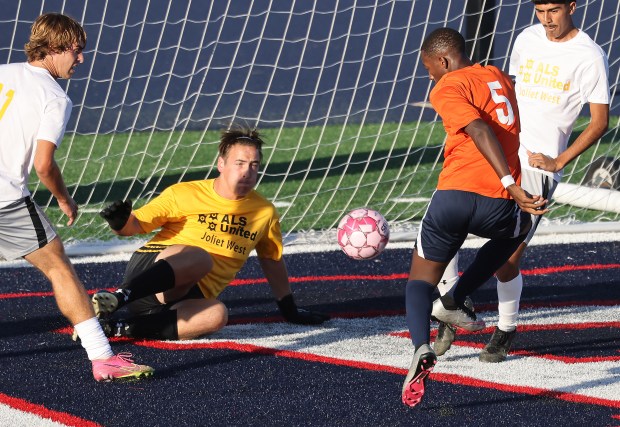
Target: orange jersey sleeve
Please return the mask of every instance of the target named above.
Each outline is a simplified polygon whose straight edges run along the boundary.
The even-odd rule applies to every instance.
[[[483,66],[476,64],[449,73],[440,79],[430,95],[430,100],[433,106],[442,119],[447,135],[445,146],[443,168],[440,174],[437,188],[443,190],[457,190],[473,192],[492,198],[511,198],[503,187],[493,168],[478,149],[469,135],[463,129],[476,119],[482,119],[491,127],[502,147],[512,176],[520,183],[520,166],[518,156],[519,141],[518,137],[520,126],[514,86],[509,76],[493,66]]]

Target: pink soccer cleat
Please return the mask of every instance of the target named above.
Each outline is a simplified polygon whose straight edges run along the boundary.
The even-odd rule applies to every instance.
[[[428,376],[436,364],[437,358],[432,348],[427,344],[422,344],[415,353],[409,371],[403,384],[402,393],[402,402],[409,407],[413,407],[420,403],[425,392],[425,381]]]
[[[96,381],[111,381],[119,379],[127,379],[131,378],[138,379],[144,377],[148,377],[153,375],[154,371],[152,367],[144,365],[140,365],[133,362],[131,353],[120,353],[107,359],[92,360],[93,374]]]

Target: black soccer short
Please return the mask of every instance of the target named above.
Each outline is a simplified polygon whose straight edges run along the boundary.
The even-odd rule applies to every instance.
[[[153,295],[148,296],[131,302],[127,304],[127,308],[132,314],[139,315],[143,315],[161,312],[170,309],[173,305],[182,300],[191,299],[203,299],[204,295],[196,284],[185,296],[175,301],[163,304]],[[159,253],[168,247],[167,245],[151,244],[143,246],[133,253],[126,267],[124,281],[125,284],[134,277],[150,267],[154,264]]]
[[[531,226],[531,219],[529,214],[523,212],[513,200],[486,197],[475,193],[455,190],[436,190],[432,197],[422,222],[415,245],[419,256],[426,259],[438,262],[449,262],[455,255],[469,234],[491,239],[507,239],[522,238],[529,230]]]

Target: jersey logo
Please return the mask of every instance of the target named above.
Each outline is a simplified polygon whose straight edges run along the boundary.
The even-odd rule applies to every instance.
[[[226,234],[232,236],[238,236],[251,241],[256,241],[258,234],[257,230],[253,232],[246,228],[248,224],[248,218],[244,216],[212,213],[210,214],[199,214],[197,221],[208,226],[201,239],[214,245],[242,254],[247,254],[248,248],[244,244],[236,243],[239,241],[232,238],[227,238]]]

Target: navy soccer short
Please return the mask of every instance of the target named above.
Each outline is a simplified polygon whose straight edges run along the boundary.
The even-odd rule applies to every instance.
[[[529,214],[523,212],[513,200],[486,197],[475,193],[455,190],[436,190],[432,197],[424,217],[416,242],[416,250],[422,258],[438,262],[449,262],[455,255],[469,234],[491,239],[508,239],[523,238],[530,228],[531,224],[531,219]]]
[[[179,301],[189,299],[201,299],[205,298],[197,284],[183,297],[176,301],[163,304],[153,295],[138,299],[127,304],[128,309],[132,314],[139,315],[151,314],[168,310]],[[133,253],[126,267],[125,274],[124,283],[126,283],[134,277],[150,267],[154,264],[159,253],[168,246],[162,245],[147,244]]]

